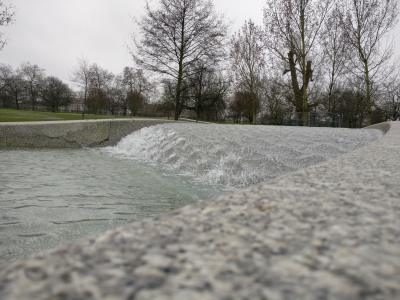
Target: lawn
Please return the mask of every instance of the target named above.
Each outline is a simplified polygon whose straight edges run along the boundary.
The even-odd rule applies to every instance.
[[[75,113],[60,113],[44,112],[24,110],[4,109],[0,109],[0,122],[16,122],[39,121],[53,121],[76,120],[82,120],[82,115]],[[111,119],[115,116],[105,115],[98,115],[86,114],[84,119]]]

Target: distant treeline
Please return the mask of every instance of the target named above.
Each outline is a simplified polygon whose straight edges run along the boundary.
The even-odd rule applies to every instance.
[[[53,112],[68,111],[97,114],[125,115],[130,114],[134,116],[142,109],[147,101],[146,95],[151,91],[151,85],[144,76],[142,71],[126,67],[121,74],[116,75],[94,64],[89,65],[84,61],[80,61],[79,67],[73,75],[72,80],[83,89],[77,92],[73,91],[68,84],[53,76],[46,76],[45,71],[36,65],[25,63],[15,70],[10,66],[0,65],[0,96],[2,108],[30,109],[35,110],[48,110]]]
[[[2,107],[29,107],[34,110],[39,106],[55,111],[60,109],[94,113],[164,115],[177,119],[183,116],[199,120],[241,122],[257,124],[320,125],[352,127],[359,127],[387,120],[396,120],[400,118],[400,89],[399,64],[394,60],[387,36],[396,25],[399,9],[397,0],[265,0],[263,24],[256,24],[250,19],[244,23],[239,31],[229,37],[227,22],[215,11],[212,0],[160,0],[156,3],[147,5],[145,14],[138,24],[140,33],[134,40],[134,46],[131,52],[135,67],[127,67],[120,73],[116,75],[96,65],[81,59],[72,77],[80,92],[74,93],[66,84],[53,77],[47,77],[39,67],[28,63],[15,70],[8,66],[1,66],[0,79]]]

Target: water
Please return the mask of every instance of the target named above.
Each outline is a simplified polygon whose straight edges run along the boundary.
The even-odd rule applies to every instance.
[[[0,264],[24,257],[32,253],[62,245],[86,236],[94,235],[143,217],[156,215],[217,194],[221,191],[220,187],[191,183],[187,179],[174,176],[168,176],[163,171],[136,161],[127,161],[112,157],[98,149],[84,150],[0,151]]]
[[[360,147],[380,137],[382,133],[372,130],[321,129],[282,127],[201,125],[197,124],[169,124],[142,129],[123,139],[117,146],[101,149],[61,150],[24,150],[0,151],[0,265],[37,252],[66,244],[81,238],[98,234],[104,231],[144,217],[160,214],[219,194],[228,189],[234,189],[263,181],[314,164]]]
[[[377,130],[364,130],[325,128],[286,127],[272,126],[244,126],[197,124],[166,124],[142,129],[124,138],[116,147],[108,148],[107,151],[116,156],[131,159],[145,161],[176,173],[192,176],[195,181],[211,184],[220,184],[225,186],[240,187],[258,183],[335,157],[363,146],[380,137],[382,133]]]

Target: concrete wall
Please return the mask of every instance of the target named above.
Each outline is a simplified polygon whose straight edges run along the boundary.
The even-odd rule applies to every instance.
[[[75,121],[47,122],[32,122],[10,123],[4,123],[0,124],[0,148],[14,148],[18,147],[41,148],[70,148],[89,147],[115,145],[125,136],[133,132],[142,128],[164,123],[169,121],[154,119],[116,119],[114,120],[97,120]]]

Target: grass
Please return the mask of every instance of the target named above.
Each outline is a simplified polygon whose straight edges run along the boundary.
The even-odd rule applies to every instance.
[[[40,121],[57,121],[78,120],[82,120],[82,115],[75,113],[58,113],[35,111],[24,110],[6,109],[0,109],[0,122],[17,122]],[[84,119],[111,119],[115,116],[105,115],[100,115],[86,114]]]

